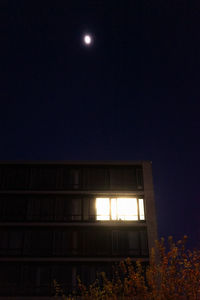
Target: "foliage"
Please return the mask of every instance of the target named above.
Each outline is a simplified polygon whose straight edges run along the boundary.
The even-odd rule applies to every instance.
[[[115,300],[119,299],[124,300],[173,300],[177,299],[188,300],[195,300],[200,299],[200,251],[194,250],[186,250],[185,243],[187,238],[185,235],[184,238],[176,243],[173,240],[170,236],[168,240],[169,249],[167,251],[163,237],[160,241],[156,241],[156,247],[152,251],[149,266],[145,269],[139,260],[135,265],[129,257],[124,261],[120,262],[119,266],[115,269],[111,280],[108,279],[105,273],[98,274],[97,279],[87,288],[78,277],[78,293],[79,297],[63,297],[67,299],[100,300]]]

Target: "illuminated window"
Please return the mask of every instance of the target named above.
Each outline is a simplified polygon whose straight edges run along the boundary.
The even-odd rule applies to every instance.
[[[110,220],[110,204],[109,206],[110,199],[108,198],[97,198],[96,201],[97,218],[97,220]]]
[[[145,220],[144,210],[144,206],[143,199],[138,199],[139,203],[139,216],[140,220]]]
[[[143,199],[131,198],[96,198],[96,219],[99,220],[119,220],[130,221],[141,220],[145,220]]]

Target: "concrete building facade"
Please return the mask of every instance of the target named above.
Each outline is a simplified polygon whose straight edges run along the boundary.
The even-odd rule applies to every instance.
[[[76,276],[79,274],[85,284],[93,281],[98,271],[110,272],[113,264],[127,257],[148,263],[150,250],[157,238],[157,230],[151,162],[147,161],[126,162],[120,161],[66,162],[0,162],[0,299],[40,299],[45,299],[54,295],[53,278],[61,283],[67,294],[76,286]]]

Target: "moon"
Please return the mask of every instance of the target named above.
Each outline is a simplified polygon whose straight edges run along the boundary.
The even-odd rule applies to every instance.
[[[83,38],[84,44],[88,46],[92,44],[92,36],[88,34],[86,34],[86,36],[85,34]]]

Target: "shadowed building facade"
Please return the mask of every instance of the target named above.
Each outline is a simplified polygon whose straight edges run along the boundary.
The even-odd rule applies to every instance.
[[[76,284],[76,276],[79,274],[85,284],[93,281],[98,271],[110,272],[114,263],[128,257],[134,260],[140,259],[148,264],[149,252],[157,236],[157,232],[151,163],[147,161],[129,162],[102,161],[82,162],[0,162],[0,300],[4,297],[14,297],[20,299],[41,299],[52,296],[54,292],[52,284],[54,278],[62,284],[66,292],[70,292]]]

